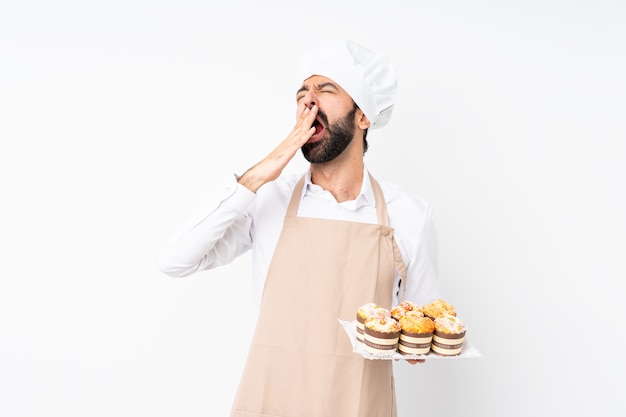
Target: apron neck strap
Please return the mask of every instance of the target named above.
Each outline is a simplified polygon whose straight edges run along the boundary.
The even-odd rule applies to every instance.
[[[389,225],[387,208],[381,186],[379,184],[373,177],[370,173],[369,176],[375,198],[375,205],[377,213],[378,221],[380,225],[388,226]]]
[[[296,184],[289,203],[286,214],[287,217],[295,217],[297,214],[297,212],[301,198],[304,184],[304,174]]]
[[[387,208],[381,186],[379,184],[373,177],[372,175],[368,173],[372,187],[375,199],[375,208],[376,206],[378,224],[386,226],[389,226]],[[290,217],[296,217],[304,186],[304,180],[305,176],[303,175],[297,183],[292,194],[287,210],[286,215]]]

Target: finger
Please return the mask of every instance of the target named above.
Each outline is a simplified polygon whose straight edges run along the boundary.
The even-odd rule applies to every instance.
[[[308,106],[304,109],[300,116],[298,123],[299,124],[311,125],[317,116],[318,108],[315,104],[309,108]]]
[[[306,143],[315,132],[315,127],[313,127],[313,123],[317,115],[318,108],[315,105],[310,108],[307,107],[302,113],[296,125],[289,136],[295,141],[297,146],[299,147]]]

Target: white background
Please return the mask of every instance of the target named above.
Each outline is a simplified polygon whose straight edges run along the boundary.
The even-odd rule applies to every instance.
[[[477,416],[624,415],[624,310],[623,295],[626,199],[624,189],[626,90],[625,73],[626,5],[617,1],[374,1],[370,0],[298,2],[288,1],[1,1],[0,6],[0,162],[2,274],[0,284],[0,416],[226,416],[245,358],[254,320],[247,255],[222,269],[183,279],[170,278],[156,270],[156,249],[176,217],[226,175],[245,170],[272,149],[290,131],[295,119],[296,62],[302,50],[321,38],[349,38],[392,58],[399,76],[399,98],[389,127],[371,132],[366,164],[379,179],[397,183],[431,201],[440,242],[440,278],[442,291],[468,325],[468,337],[483,355],[482,359],[433,361],[417,366],[395,362],[400,415]],[[299,154],[287,170],[299,171],[304,167]]]

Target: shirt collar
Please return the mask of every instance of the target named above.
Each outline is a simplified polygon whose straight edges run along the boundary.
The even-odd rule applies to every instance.
[[[311,171],[309,166],[305,174],[305,189],[301,196],[301,200],[307,195],[314,196],[328,201],[332,201],[342,206],[345,208],[354,210],[367,205],[375,207],[375,199],[368,171],[364,166],[362,186],[359,195],[354,200],[341,203],[337,203],[331,193],[325,190],[311,181]]]

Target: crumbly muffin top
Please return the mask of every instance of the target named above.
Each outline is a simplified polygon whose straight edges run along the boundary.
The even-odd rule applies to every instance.
[[[433,320],[427,317],[419,317],[412,314],[408,314],[400,318],[399,323],[402,329],[403,330],[412,333],[420,333],[422,334],[431,333],[434,331],[435,327]]]
[[[393,333],[400,332],[401,328],[399,322],[393,318],[389,315],[379,314],[381,315],[376,315],[365,321],[364,326],[371,330],[383,333]]]
[[[423,306],[422,310],[425,315],[435,318],[450,316],[456,316],[456,312],[454,307],[446,301],[439,299]]]
[[[463,333],[466,329],[466,327],[462,321],[458,317],[452,316],[445,316],[447,317],[436,318],[434,321],[434,325],[436,330],[447,334],[458,334]]]
[[[381,309],[382,307],[372,302],[360,306],[356,313],[362,318],[365,319],[372,317],[377,309]]]
[[[410,301],[405,300],[401,302],[395,306],[391,309],[391,313],[392,317],[398,320],[402,317],[407,314],[412,314],[418,316],[423,316],[422,311],[418,305]]]

